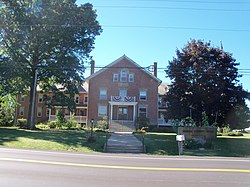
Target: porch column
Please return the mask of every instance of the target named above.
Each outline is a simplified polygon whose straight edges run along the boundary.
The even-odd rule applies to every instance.
[[[136,104],[134,104],[133,107],[133,122],[135,122],[136,110]]]
[[[110,108],[111,106],[110,111],[110,119],[112,122],[113,118],[113,105],[114,104],[110,103]]]
[[[51,121],[51,109],[48,109],[49,113],[49,120],[47,121]]]

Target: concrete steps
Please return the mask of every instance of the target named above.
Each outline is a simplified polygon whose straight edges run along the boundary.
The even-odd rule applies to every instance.
[[[113,133],[109,139],[108,140],[106,145],[105,146],[104,150],[105,152],[114,153],[144,153],[145,151],[145,147],[142,143],[142,142],[137,139],[132,133]]]

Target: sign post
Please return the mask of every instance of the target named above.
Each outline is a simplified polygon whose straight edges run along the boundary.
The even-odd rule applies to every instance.
[[[183,135],[178,135],[176,136],[176,140],[178,143],[178,147],[179,155],[183,154],[183,143],[185,140],[185,136]]]

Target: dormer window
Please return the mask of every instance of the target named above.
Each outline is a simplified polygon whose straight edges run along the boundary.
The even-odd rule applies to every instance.
[[[121,70],[121,77],[120,78],[121,82],[127,82],[127,70]]]

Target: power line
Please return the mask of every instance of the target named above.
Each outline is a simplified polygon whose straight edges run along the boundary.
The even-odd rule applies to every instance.
[[[250,2],[242,1],[202,1],[186,0],[115,0],[116,2],[119,1],[134,1],[132,2],[136,1],[141,2],[143,1],[148,2],[161,2],[170,3],[168,2],[173,3],[189,3],[206,4],[250,4]]]
[[[209,31],[214,31],[231,32],[250,32],[250,29],[232,29],[216,28],[207,28],[191,27],[183,27],[167,26],[158,26],[142,25],[103,25],[103,27],[118,28],[134,28],[151,29],[167,29],[184,30],[192,30]]]
[[[201,8],[192,8],[176,7],[160,7],[144,6],[132,6],[118,5],[120,6],[114,5],[115,6],[107,5],[96,5],[93,7],[100,8],[111,8],[128,9],[158,9],[179,10],[185,10],[202,11],[223,11],[227,12],[231,11],[238,12],[249,12],[250,10],[250,9],[223,9]]]

